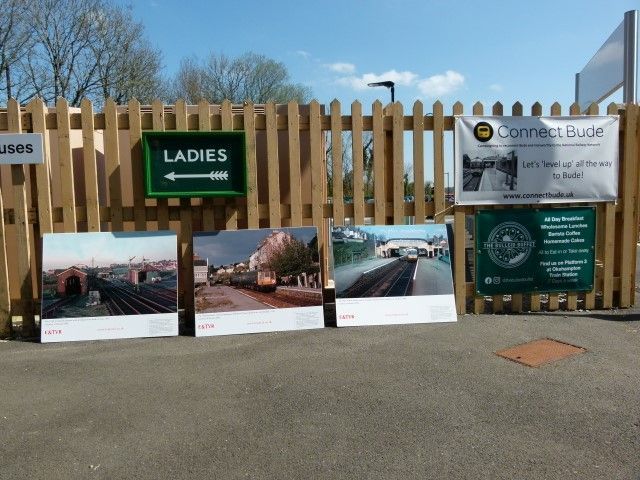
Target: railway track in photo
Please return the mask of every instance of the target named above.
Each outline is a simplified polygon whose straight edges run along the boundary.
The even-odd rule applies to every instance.
[[[149,288],[149,285],[141,285],[137,292],[133,286],[124,282],[114,282],[100,281],[99,287],[101,302],[105,304],[111,315],[131,315],[161,313],[175,313],[177,310],[177,300],[175,292],[170,296],[171,289],[163,289]]]
[[[471,172],[465,172],[463,176],[463,191],[477,191],[479,187],[480,182],[482,178],[482,174],[478,175]]]
[[[410,295],[413,282],[413,276],[417,267],[417,263],[402,261],[399,259],[384,266],[369,272],[362,274],[359,279],[341,293],[340,298],[381,297],[387,296],[392,297]]]
[[[288,308],[312,306],[322,304],[322,294],[319,290],[316,295],[309,292],[303,293],[297,289],[284,287],[278,287],[275,292],[268,293],[244,288],[238,288],[244,294],[266,305],[276,308]]]
[[[57,312],[61,309],[66,307],[74,303],[78,299],[74,296],[68,296],[48,305],[42,309],[42,318],[48,319],[51,318],[58,318]]]

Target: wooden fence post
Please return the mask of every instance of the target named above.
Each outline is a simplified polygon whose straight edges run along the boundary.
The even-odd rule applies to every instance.
[[[25,170],[25,166],[21,164],[12,164],[11,168],[14,210],[18,268],[18,276],[20,287],[20,307],[22,319],[22,336],[31,337],[35,335],[35,324],[33,294],[33,282],[31,258],[31,238],[27,207],[27,192]],[[21,111],[20,106],[14,99],[10,99],[7,104],[8,122],[8,132],[13,133],[22,133]]]
[[[11,308],[7,258],[6,245],[6,236],[4,224],[5,220],[1,187],[0,190],[0,338],[5,338],[11,335]]]
[[[466,228],[465,224],[466,216],[465,207],[457,205],[454,208],[454,273],[454,282],[456,305],[457,313],[461,315],[466,313],[467,290],[466,281]],[[460,102],[456,102],[453,106],[453,115],[463,115],[463,106]],[[434,116],[435,114],[435,104],[434,106]],[[435,117],[434,119],[434,129],[435,127]]]
[[[180,198],[180,230],[178,233],[179,248],[178,249],[180,270],[179,275],[179,285],[181,292],[182,302],[185,314],[184,320],[187,325],[193,324],[195,311],[194,306],[194,274],[193,263],[194,259],[193,242],[192,205],[191,198]],[[176,126],[176,131],[188,131],[187,118],[187,108],[184,100],[180,99],[175,103]]]

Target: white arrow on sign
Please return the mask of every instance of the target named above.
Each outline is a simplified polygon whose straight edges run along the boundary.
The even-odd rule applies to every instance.
[[[220,180],[228,180],[228,171],[211,171],[210,173],[198,174],[176,174],[175,172],[171,172],[165,175],[164,177],[172,181],[182,178],[208,178],[213,181]]]

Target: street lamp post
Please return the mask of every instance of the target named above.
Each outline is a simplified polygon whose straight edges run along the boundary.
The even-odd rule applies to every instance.
[[[391,95],[391,103],[394,103],[395,83],[392,81],[383,81],[379,82],[374,82],[366,84],[370,87],[378,87],[380,86],[385,87],[390,89]]]

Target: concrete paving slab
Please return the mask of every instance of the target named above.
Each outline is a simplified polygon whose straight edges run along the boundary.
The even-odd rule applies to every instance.
[[[350,328],[204,338],[187,337],[45,344],[12,341],[0,343],[2,399],[0,406],[0,479],[131,479],[222,478],[297,479],[306,478],[369,479],[422,478],[435,479],[640,479],[640,314],[634,310],[607,313],[459,316],[459,323]],[[545,336],[588,349],[586,353],[534,369],[497,357],[495,351]]]

